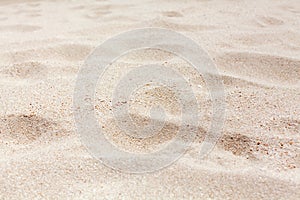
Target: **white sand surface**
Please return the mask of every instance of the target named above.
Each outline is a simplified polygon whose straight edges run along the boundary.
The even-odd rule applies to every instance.
[[[0,199],[300,199],[300,0],[281,1],[277,0],[240,1],[236,0],[180,0],[142,1],[138,0],[120,1],[105,0],[85,1],[40,1],[2,0],[0,4],[0,168]],[[216,65],[224,83],[226,98],[226,119],[223,130],[223,135],[214,149],[205,159],[199,159],[199,147],[209,124],[209,114],[204,114],[196,139],[191,148],[185,155],[172,165],[156,172],[144,174],[131,174],[118,172],[103,165],[91,156],[82,144],[76,131],[72,107],[74,87],[78,72],[84,61],[94,48],[107,39],[122,32],[142,27],[158,27],[170,29],[181,33],[197,42],[209,54]],[[109,113],[111,108],[110,95],[119,76],[125,71],[140,64],[157,63],[176,68],[189,78],[198,100],[202,103],[202,111],[209,111],[203,80],[190,69],[187,63],[174,56],[158,50],[146,50],[127,55],[116,62],[108,70],[97,88],[95,107],[98,117],[111,141],[131,151],[146,151],[171,138],[165,137],[157,137],[143,142],[134,140],[119,133]],[[177,116],[176,104],[170,104],[173,95],[165,90],[152,89],[150,96],[156,96],[173,116]],[[146,107],[137,105],[132,112],[142,124]],[[170,133],[177,128],[176,121],[169,123],[165,133]],[[147,102],[147,95],[139,97],[141,102]]]

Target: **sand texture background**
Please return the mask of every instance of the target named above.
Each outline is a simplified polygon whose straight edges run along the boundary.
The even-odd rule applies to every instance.
[[[300,199],[300,0],[281,1],[277,0],[242,1],[236,0],[210,0],[190,1],[180,0],[142,1],[138,0],[120,1],[99,0],[95,1],[32,1],[2,0],[0,4],[0,168],[0,199],[210,199]],[[136,141],[121,134],[115,125],[110,114],[111,104],[111,93],[120,76],[128,70],[141,64],[157,63],[176,68],[188,77],[198,99],[202,103],[199,109],[204,113],[196,140],[189,151],[180,159],[169,167],[153,173],[138,175],[117,172],[101,164],[88,153],[82,144],[76,132],[72,110],[73,92],[78,71],[86,58],[95,47],[110,37],[124,31],[144,27],[158,27],[167,28],[181,33],[194,40],[207,51],[217,66],[225,87],[226,99],[226,121],[224,125],[224,133],[213,151],[203,160],[198,159],[198,148],[209,126],[209,102],[204,81],[182,60],[162,51],[147,50],[129,54],[119,60],[109,68],[96,91],[95,107],[98,117],[111,141],[130,151],[150,151],[158,145],[170,139],[170,133],[177,129],[176,120],[178,113],[176,101],[172,101],[172,92],[164,88],[152,88],[147,95],[137,95],[139,103],[132,107],[131,112],[139,124],[149,120],[144,115],[148,100],[161,102],[175,120],[168,123],[163,136],[144,141]]]

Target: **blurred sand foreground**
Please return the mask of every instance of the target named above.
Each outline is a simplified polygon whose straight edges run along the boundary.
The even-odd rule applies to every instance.
[[[269,0],[251,1],[214,0],[192,1],[142,1],[138,0],[118,1],[30,1],[0,1],[0,94],[0,199],[149,199],[208,199],[300,199],[300,39],[300,0],[276,1]],[[111,141],[130,151],[150,151],[152,147],[171,139],[168,134],[145,141],[137,141],[122,135],[113,122],[109,112],[111,108],[110,96],[118,77],[129,69],[145,63],[157,63],[176,68],[188,77],[201,105],[200,110],[204,113],[196,140],[189,151],[173,165],[160,171],[148,174],[136,175],[117,172],[101,164],[88,153],[81,143],[75,129],[75,124],[72,113],[72,99],[77,73],[85,59],[94,48],[110,37],[124,31],[143,27],[162,27],[177,31],[196,41],[207,51],[215,62],[225,84],[226,100],[226,121],[224,125],[224,134],[211,154],[204,160],[198,160],[198,148],[209,125],[209,103],[202,78],[194,73],[188,64],[172,55],[161,51],[147,50],[129,54],[120,59],[109,68],[97,90],[95,105],[98,117]],[[147,119],[142,115],[150,97],[155,101],[161,101],[171,115],[177,116],[176,103],[172,104],[172,94],[164,88],[150,90],[150,95],[137,95],[142,106],[138,104],[132,108],[132,113],[138,122],[143,123]],[[175,132],[177,123],[170,122],[164,133]]]

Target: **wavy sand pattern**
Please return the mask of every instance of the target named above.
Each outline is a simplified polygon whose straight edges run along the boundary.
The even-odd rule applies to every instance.
[[[0,144],[0,199],[146,199],[150,197],[156,199],[300,199],[300,15],[300,5],[298,0],[277,1],[263,0],[253,2],[240,0],[234,1],[227,0],[175,1],[164,0],[158,1],[114,1],[110,0],[66,1],[5,0],[0,2]],[[72,101],[75,82],[79,68],[92,50],[106,39],[121,32],[142,27],[160,27],[175,30],[193,39],[204,48],[215,62],[225,86],[226,98],[226,121],[224,125],[224,133],[211,153],[203,160],[199,160],[199,147],[208,131],[211,119],[210,102],[205,83],[200,75],[196,74],[186,62],[171,54],[155,50],[136,52],[129,54],[110,66],[97,86],[95,102],[96,115],[101,123],[107,137],[115,144],[128,151],[145,153],[151,151],[170,141],[179,127],[180,107],[173,93],[163,87],[153,87],[146,91],[140,90],[135,101],[118,103],[131,103],[130,115],[140,125],[147,124],[150,120],[147,114],[149,103],[165,105],[169,120],[158,135],[145,139],[135,139],[121,132],[111,114],[112,105],[111,98],[112,91],[121,76],[127,71],[142,64],[156,63],[174,68],[187,77],[199,103],[199,110],[201,114],[199,127],[193,127],[197,137],[184,156],[171,166],[157,172],[139,175],[125,174],[113,170],[101,164],[90,155],[83,146],[76,132],[72,110]],[[158,124],[161,119],[154,119]]]

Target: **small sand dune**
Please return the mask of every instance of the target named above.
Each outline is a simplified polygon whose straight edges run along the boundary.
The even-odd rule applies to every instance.
[[[60,128],[58,124],[33,114],[28,115],[22,114],[24,115],[12,115],[6,116],[1,118],[0,126],[1,130],[1,140],[5,143],[10,142],[18,144],[24,144],[32,142],[38,140],[41,142],[46,142],[54,139],[58,137],[62,137],[63,135],[67,135],[67,131]]]
[[[10,66],[4,67],[0,72],[0,73],[11,77],[11,78],[28,79],[44,78],[47,74],[47,67],[42,64],[38,62],[23,62],[25,63],[20,63],[14,64]]]
[[[230,73],[236,77],[242,77],[247,80],[268,85],[282,86],[295,87],[299,87],[300,79],[300,60],[292,59],[278,56],[253,53],[240,53],[230,52],[217,58],[217,62],[220,70],[229,75]]]

